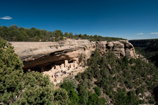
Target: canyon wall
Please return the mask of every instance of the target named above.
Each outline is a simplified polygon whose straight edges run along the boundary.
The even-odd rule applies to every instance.
[[[147,51],[148,50],[153,51],[158,51],[158,39],[145,39],[147,40],[143,39],[145,40],[141,39],[143,40],[139,39],[141,40],[130,40],[129,42],[133,44],[135,48],[136,47],[145,47]]]
[[[82,54],[82,59],[86,59],[90,58],[92,51],[94,51],[96,49],[100,51],[101,52],[105,52],[107,53],[112,52],[119,58],[126,56],[130,58],[137,58],[136,53],[135,55],[135,50],[132,44],[127,41],[129,40],[111,41],[112,42],[103,41],[91,42],[87,40],[79,40],[67,39],[67,40],[56,42],[8,42],[13,46],[14,46],[15,53],[19,56],[19,58],[23,61],[24,65],[23,69],[41,69],[42,67],[47,67],[45,68],[46,70],[48,65],[59,65],[63,64],[65,60],[68,60],[68,62],[72,62],[75,61],[79,62],[79,59]],[[50,69],[49,66],[48,69]]]

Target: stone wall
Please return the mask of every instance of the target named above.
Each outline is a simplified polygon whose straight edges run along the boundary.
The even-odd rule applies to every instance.
[[[55,84],[59,83],[63,81],[63,78],[61,77],[66,77],[72,74],[70,73],[75,70],[78,70],[79,66],[78,67],[78,62],[76,61],[74,61],[70,63],[69,64],[68,60],[64,60],[66,61],[64,63],[60,65],[56,65],[52,66],[51,70],[47,71],[43,71],[43,72],[44,75],[48,75],[49,76],[51,81],[55,83],[53,84]]]

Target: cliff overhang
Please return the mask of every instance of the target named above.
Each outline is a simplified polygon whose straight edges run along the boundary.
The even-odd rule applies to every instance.
[[[79,58],[81,54],[83,58],[83,59],[87,60],[91,56],[92,52],[93,51],[97,49],[98,51],[107,53],[112,52],[119,58],[126,56],[130,58],[137,58],[134,47],[131,43],[128,42],[128,40],[112,41],[111,42],[103,41],[91,42],[87,40],[78,40],[68,39],[70,40],[66,40],[57,42],[10,42],[13,47],[14,45],[14,48],[15,52],[23,62],[24,66],[23,69],[27,70],[28,69],[40,69],[44,67],[49,68],[50,65],[59,65],[63,63],[64,63],[65,60],[68,60],[68,62],[72,62],[75,61],[79,62]]]

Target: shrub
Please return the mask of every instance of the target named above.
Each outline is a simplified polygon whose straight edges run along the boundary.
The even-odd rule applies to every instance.
[[[43,76],[43,74],[36,72],[28,72],[24,74],[23,70],[22,69],[22,63],[18,57],[14,52],[13,47],[8,44],[7,42],[0,38],[0,102],[3,104],[53,104],[53,84],[51,84],[49,79],[48,76]]]
[[[57,89],[56,91],[55,89],[54,96],[55,105],[68,105],[70,102],[67,92],[65,89]]]
[[[53,104],[53,85],[50,81],[48,76],[43,76],[43,74],[38,72],[34,72],[35,71],[31,72],[27,72],[23,77],[22,84],[23,88],[22,92],[23,91],[21,95],[24,97],[21,99],[20,98],[20,102],[23,102],[23,100],[27,100],[27,103],[25,104]]]
[[[97,94],[95,94],[89,93],[89,97],[88,102],[89,105],[97,105],[98,101],[99,98]]]
[[[100,98],[98,103],[101,103],[98,105],[105,105],[106,101],[104,97]]]
[[[141,102],[138,97],[135,96],[133,92],[131,92],[127,93],[127,94],[123,92],[123,91],[119,89],[115,95],[114,97],[115,101],[115,104],[120,105],[136,105],[141,103]]]
[[[123,59],[124,62],[126,67],[128,66],[128,59],[126,55]]]
[[[100,87],[94,87],[95,92],[99,97],[101,95],[101,91]]]
[[[0,98],[1,96],[0,101],[3,102],[5,104],[9,104],[11,101],[11,103],[15,101],[16,100],[18,100],[14,97],[19,96],[18,93],[19,90],[22,90],[22,84],[21,82],[23,74],[22,66],[22,62],[20,61],[18,57],[14,52],[13,47],[11,46],[5,41],[1,38],[0,39]],[[12,94],[13,93],[15,94]]]
[[[132,57],[129,61],[130,65],[131,64],[135,63],[135,59],[133,58]]]
[[[69,96],[71,103],[70,105],[75,105],[79,103],[79,97],[75,91],[73,90],[75,89],[71,90]]]
[[[80,104],[85,105],[87,104],[88,100],[88,93],[86,89],[81,85],[79,85],[77,89],[78,91],[78,95],[80,99],[79,103],[80,101]]]
[[[64,80],[60,87],[66,90],[68,93],[69,94],[72,89],[76,89],[77,87],[76,83],[74,82],[76,81],[70,80]]]

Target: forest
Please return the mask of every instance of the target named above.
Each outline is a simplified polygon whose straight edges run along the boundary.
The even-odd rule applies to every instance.
[[[153,104],[154,102],[154,98],[152,94],[153,87],[156,87],[158,83],[157,78],[158,80],[158,69],[151,63],[147,63],[139,59],[132,59],[134,58],[129,59],[125,56],[124,58],[120,59],[116,58],[116,56],[112,53],[100,55],[99,51],[95,51],[91,58],[87,61],[88,69],[83,73],[79,74],[76,76],[76,80],[87,89],[91,89],[92,87],[97,85],[102,91],[103,95],[104,94],[111,99],[112,103],[118,105],[128,105],[149,104]]]
[[[72,82],[68,80],[69,81],[64,81],[62,85],[61,83],[61,88],[57,89],[54,89],[54,85],[53,84],[50,80],[48,76],[44,76],[42,73],[28,70],[29,71],[24,72],[22,68],[23,64],[18,57],[18,55],[14,53],[13,47],[11,45],[1,38],[0,39],[0,104],[5,105],[33,105],[81,105],[85,104],[94,105],[105,105],[106,101],[104,97],[100,98],[99,99],[100,91],[100,89],[98,94],[98,88],[96,88],[96,94],[89,91],[83,86],[81,85],[77,85],[72,79]],[[86,95],[86,100],[85,98]]]
[[[153,62],[158,68],[158,39],[148,39],[144,40],[130,40],[130,41],[134,46],[137,53],[141,54],[150,61]]]
[[[19,40],[17,35],[23,36],[23,34],[19,34],[22,32],[27,33],[33,33],[36,31],[31,31],[31,29],[24,29],[23,31],[19,31],[23,29],[13,26],[8,27],[2,26],[4,27],[0,27],[0,43],[0,104],[5,105],[67,105],[104,105],[108,103],[116,105],[127,105],[150,104],[154,104],[155,102],[153,95],[153,88],[158,85],[158,70],[153,63],[147,63],[138,58],[139,59],[129,58],[125,57],[120,59],[115,56],[112,52],[108,53],[100,53],[99,51],[95,50],[88,61],[81,60],[80,62],[84,62],[84,66],[89,66],[83,73],[76,74],[75,78],[65,78],[63,82],[57,85],[60,88],[56,89],[53,83],[50,80],[48,76],[44,76],[42,73],[28,70],[27,72],[24,72],[22,68],[23,67],[23,63],[14,52],[13,47],[6,41],[38,41],[42,38],[42,41],[48,41],[48,39],[57,35],[62,35],[65,37],[63,34],[57,34],[57,32],[63,32],[59,31],[52,32],[52,36],[47,34],[49,33],[48,31],[46,35],[40,34],[26,34],[27,35],[20,39]],[[84,39],[83,37],[87,38],[90,40],[98,40],[101,36],[97,36],[97,39],[94,38],[95,36],[82,35],[77,37],[76,35],[72,35],[72,38],[79,38]],[[111,40],[117,40],[121,38],[109,38]],[[57,39],[62,41],[61,36],[58,36]],[[101,38],[100,40],[107,40],[108,38],[104,37],[103,39]],[[12,31],[8,31],[12,27],[13,29]],[[71,38],[69,35],[68,33],[68,38]],[[13,32],[15,34],[9,34]],[[43,31],[39,30],[40,33]],[[38,30],[34,28],[33,30]],[[18,34],[15,33],[18,32]],[[58,41],[54,40],[52,41]]]
[[[4,26],[0,26],[0,37],[8,41],[29,41],[33,42],[32,41],[36,42],[43,41],[41,42],[52,41],[56,41],[65,40],[66,38],[77,39],[87,39],[91,41],[100,41],[107,40],[107,41],[120,40],[124,38],[107,37],[104,37],[97,35],[78,34],[75,34],[75,35],[71,32],[68,33],[68,32],[63,33],[61,30],[49,31],[42,29],[44,30],[37,29],[33,27],[31,29],[20,27],[17,26],[17,25],[13,25],[9,27]]]

